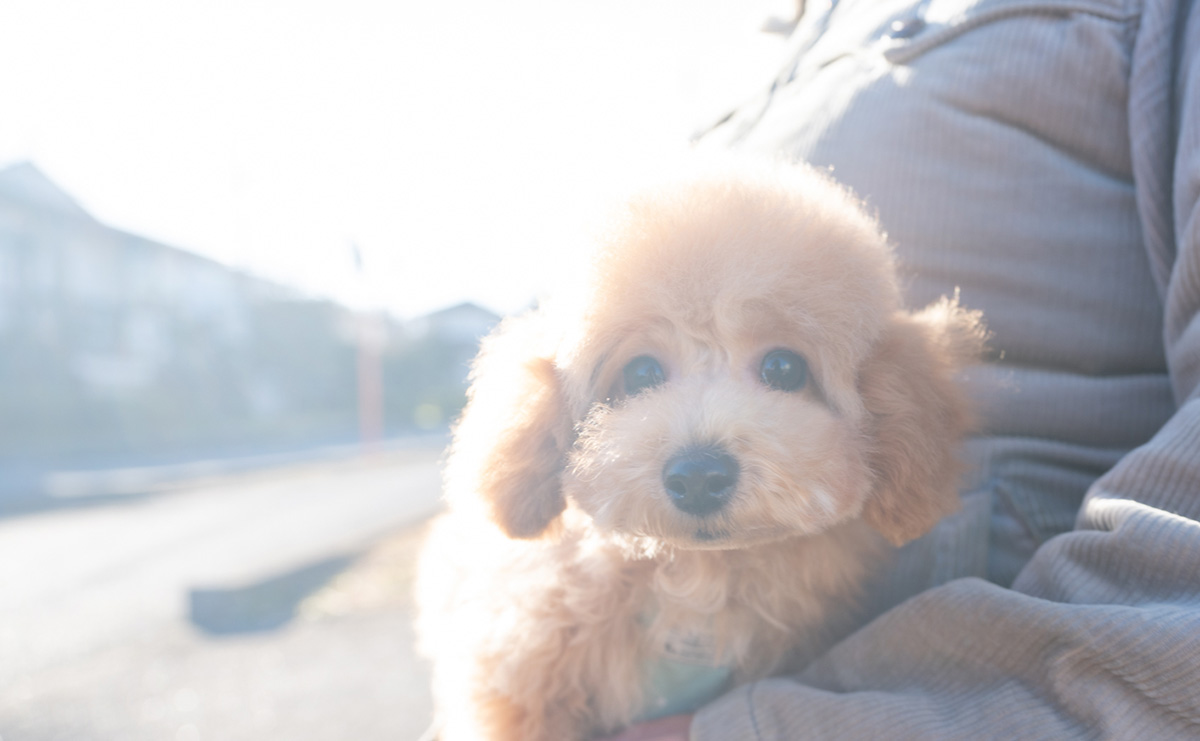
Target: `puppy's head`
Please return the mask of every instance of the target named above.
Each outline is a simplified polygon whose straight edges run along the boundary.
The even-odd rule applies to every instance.
[[[952,376],[979,352],[981,340],[978,318],[948,300],[915,315],[902,311],[890,252],[877,227],[841,189],[805,169],[724,172],[691,178],[636,199],[605,241],[577,310],[538,313],[506,325],[484,345],[451,460],[451,489],[478,494],[496,522],[513,537],[537,537],[573,502],[603,530],[650,538],[684,548],[736,548],[824,530],[859,516],[897,545],[923,533],[957,504],[956,447],[968,424],[967,405]]]

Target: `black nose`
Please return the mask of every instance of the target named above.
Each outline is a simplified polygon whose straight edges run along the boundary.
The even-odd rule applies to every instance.
[[[735,459],[719,448],[706,447],[686,450],[669,459],[664,467],[663,476],[664,485],[676,507],[690,514],[702,516],[712,513],[724,506],[734,491],[738,477],[739,467]]]

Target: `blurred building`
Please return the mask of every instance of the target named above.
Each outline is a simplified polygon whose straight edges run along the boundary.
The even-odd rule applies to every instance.
[[[133,393],[152,385],[179,351],[184,327],[210,335],[217,344],[236,346],[246,340],[250,321],[248,305],[256,300],[284,298],[284,292],[277,286],[234,272],[214,261],[100,224],[29,162],[0,170],[0,339],[8,350],[57,350],[65,370],[91,394]]]
[[[408,325],[409,336],[418,339],[433,338],[451,350],[446,360],[449,367],[456,368],[461,371],[460,379],[465,385],[469,372],[471,363],[478,349],[479,343],[499,322],[501,317],[493,312],[470,302],[465,302],[433,312],[413,320]]]
[[[0,459],[116,455],[128,458],[233,452],[352,440],[357,433],[356,356],[352,317],[345,308],[240,272],[203,257],[101,224],[29,162],[0,170]],[[389,434],[447,424],[462,405],[466,365],[480,337],[499,317],[470,304],[432,314],[410,327],[386,319],[383,361],[385,418]]]
[[[463,303],[419,317],[407,323],[403,340],[392,352],[389,364],[385,365],[386,405],[393,418],[408,418],[418,429],[429,430],[445,427],[456,417],[463,406],[471,363],[478,350],[480,340],[497,325],[502,317],[473,303]]]

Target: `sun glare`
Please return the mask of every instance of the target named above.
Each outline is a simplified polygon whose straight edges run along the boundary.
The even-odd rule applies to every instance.
[[[778,42],[756,30],[771,13],[787,14],[777,0],[747,3],[620,0],[604,4],[523,0],[511,3],[244,3],[76,2],[19,0],[0,9],[0,66],[23,74],[0,76],[0,163],[29,159],[103,222],[358,306],[375,302],[404,317],[470,299],[504,312],[519,310],[548,289],[577,253],[579,220],[644,168],[682,149],[690,132],[765,80]],[[366,279],[355,268],[351,244],[358,247]]]

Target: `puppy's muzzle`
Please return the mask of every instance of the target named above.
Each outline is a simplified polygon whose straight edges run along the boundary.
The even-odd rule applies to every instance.
[[[663,481],[666,489],[676,507],[687,513],[698,516],[705,516],[723,508],[735,491],[740,467],[736,460],[721,448],[709,447],[686,449],[667,461],[663,470]]]

